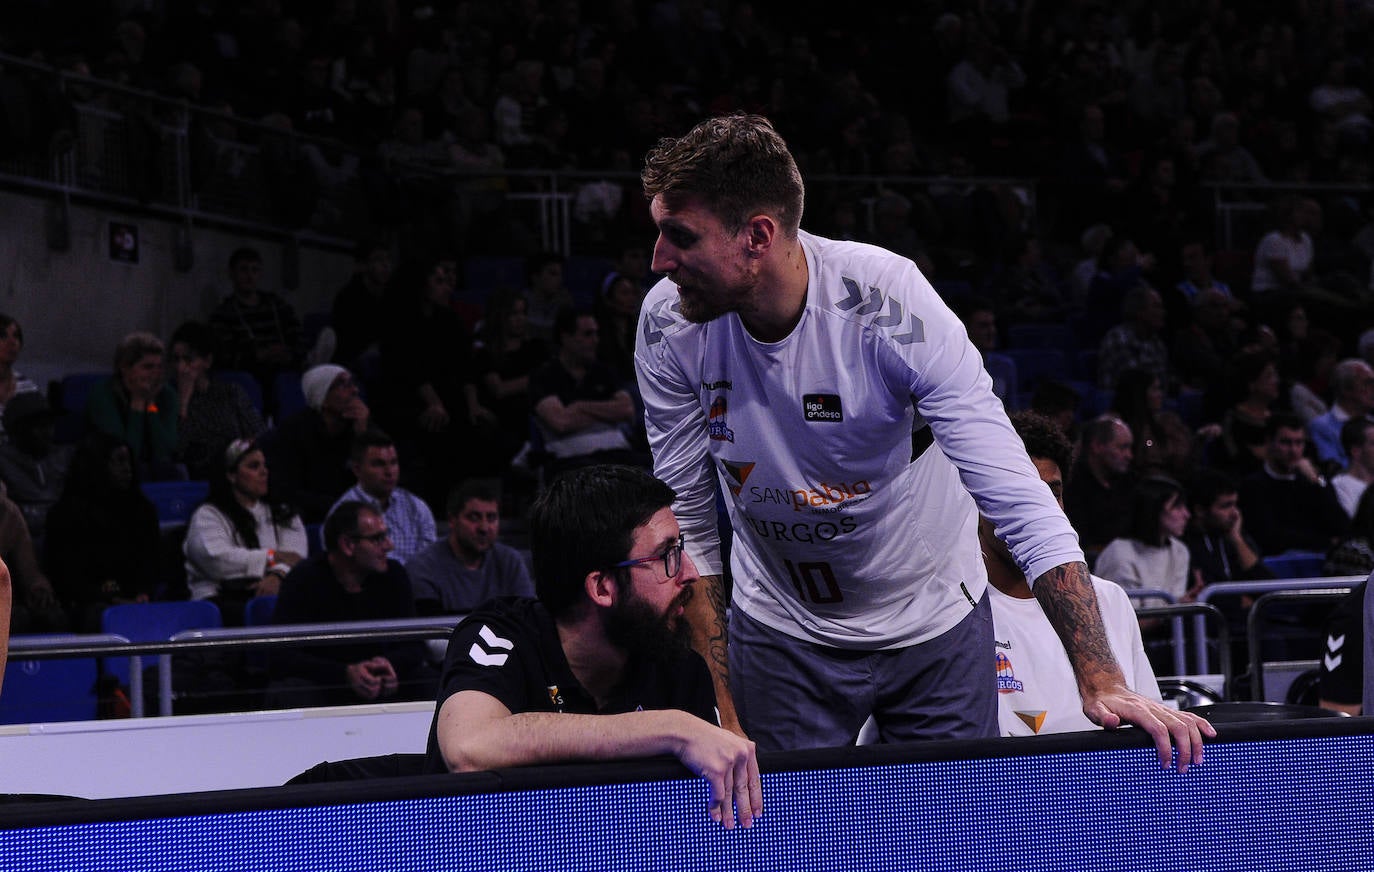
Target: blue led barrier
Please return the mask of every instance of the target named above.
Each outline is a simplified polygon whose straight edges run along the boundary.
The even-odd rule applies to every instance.
[[[1361,733],[1212,743],[1203,764],[1184,776],[1161,770],[1152,748],[1134,747],[1024,754],[1024,749],[1064,747],[1032,740],[999,740],[993,748],[1015,748],[1016,756],[857,765],[764,774],[765,815],[752,829],[727,831],[708,821],[705,783],[691,778],[353,802],[358,784],[316,785],[314,796],[345,804],[198,813],[196,804],[274,803],[271,789],[163,798],[160,817],[44,825],[42,804],[23,809],[24,826],[0,832],[0,868],[32,870],[385,870],[416,869],[859,870],[981,870],[1374,869],[1374,736]],[[463,783],[464,775],[392,780],[391,788],[414,786],[420,794]],[[118,805],[104,801],[85,805],[77,818]],[[0,807],[0,826],[14,826],[14,808]],[[51,810],[65,814],[74,803],[58,803]]]

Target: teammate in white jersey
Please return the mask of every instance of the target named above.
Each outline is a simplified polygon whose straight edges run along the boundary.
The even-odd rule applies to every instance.
[[[991,521],[980,519],[979,540],[987,567],[994,628],[994,650],[989,652],[996,665],[1000,735],[1019,736],[1095,729],[1095,725],[1084,716],[1071,665],[1060,641],[1005,544],[996,538]],[[1155,676],[1144,649],[1138,621],[1126,592],[1114,582],[1093,576],[1092,580],[1110,647],[1131,690],[1162,702]],[[1046,418],[1030,411],[1013,414],[1010,419],[1039,475],[1058,503],[1063,504],[1064,471],[1069,465],[1073,447],[1061,431]]]
[[[992,521],[1021,567],[1074,662],[1085,715],[1109,729],[1129,721],[1149,731],[1166,766],[1175,743],[1180,770],[1200,759],[1202,734],[1214,735],[1210,725],[1129,691],[1109,648],[1077,539],[1024,452],[962,327],[911,261],[874,246],[827,240],[799,232],[804,188],[794,161],[770,123],[755,115],[704,121],[681,139],[664,141],[649,154],[642,180],[659,233],[652,268],[668,276],[649,293],[642,310],[635,359],[657,474],[675,488],[688,550],[703,572],[702,594],[692,600],[695,641],[713,670],[724,725],[749,733],[763,749],[833,745],[851,741],[871,713],[884,741],[996,734],[995,675],[988,657],[992,625],[976,528],[979,510]],[[725,495],[734,534],[729,648],[714,504],[717,485]]]

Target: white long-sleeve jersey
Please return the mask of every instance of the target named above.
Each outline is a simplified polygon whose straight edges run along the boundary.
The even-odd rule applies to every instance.
[[[703,325],[686,322],[677,309],[678,287],[666,278],[649,291],[641,312],[635,358],[656,473],[678,492],[677,513],[691,555],[703,575],[721,572],[715,505],[716,481],[725,495],[732,527],[733,606],[780,632],[828,645],[871,650],[908,646],[937,636],[964,618],[987,584],[976,535],[977,507],[993,521],[1029,579],[1083,556],[1075,535],[1025,453],[962,326],[911,261],[877,247],[800,234],[810,274],[805,309],[792,334],[775,344],[756,341],[733,312]],[[934,435],[934,444],[921,452],[922,435]]]

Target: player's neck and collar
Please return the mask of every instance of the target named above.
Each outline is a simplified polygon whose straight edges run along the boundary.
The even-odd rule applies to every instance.
[[[799,235],[790,239],[784,236],[764,254],[753,306],[746,312],[740,312],[741,322],[750,335],[762,342],[778,342],[788,337],[800,321],[806,306],[811,271],[805,249]]]

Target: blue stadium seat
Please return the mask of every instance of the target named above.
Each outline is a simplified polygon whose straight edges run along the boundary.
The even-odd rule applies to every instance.
[[[244,391],[250,401],[260,414],[264,414],[264,402],[262,386],[252,374],[241,370],[214,370],[211,376],[212,381],[235,384]]]
[[[275,398],[275,420],[279,423],[306,408],[306,402],[301,383],[301,374],[294,372],[281,372],[275,377],[273,385],[273,394]]]
[[[184,601],[138,603],[110,606],[102,614],[102,632],[120,635],[134,642],[164,641],[182,630],[216,628],[223,626],[219,607],[209,600],[189,600]],[[115,657],[105,660],[105,671],[113,675],[127,686],[129,681],[129,658]],[[144,658],[145,668],[150,665],[149,658]]]
[[[276,595],[264,595],[251,598],[244,606],[244,626],[262,626],[271,624],[273,613],[277,599]]]
[[[53,658],[49,659],[10,659],[6,666],[2,693],[0,697],[0,724],[17,724],[88,720],[97,718],[97,671],[95,658]],[[82,637],[74,634],[59,634],[63,638],[78,640]],[[31,638],[58,638],[57,635]]]
[[[1030,393],[1041,379],[1048,379],[1062,381],[1069,377],[1065,351],[1053,348],[1006,348],[998,352],[1014,361],[1019,378],[1016,390]]]
[[[571,293],[576,304],[581,307],[592,308],[601,290],[601,282],[613,268],[613,264],[608,260],[600,257],[572,255],[566,259],[564,265],[564,284]]]
[[[993,352],[985,355],[984,360],[985,369],[993,379],[995,385],[1005,385],[1006,393],[1004,400],[1008,403],[1012,402],[1017,393],[1019,381],[1016,362],[1002,353]]]
[[[187,523],[194,510],[208,496],[209,482],[201,480],[182,481],[141,482],[140,489],[156,507],[159,523],[164,526],[183,525]]]
[[[1322,568],[1326,555],[1322,552],[1292,550],[1276,555],[1263,557],[1263,564],[1278,578],[1317,578],[1323,575]]]

